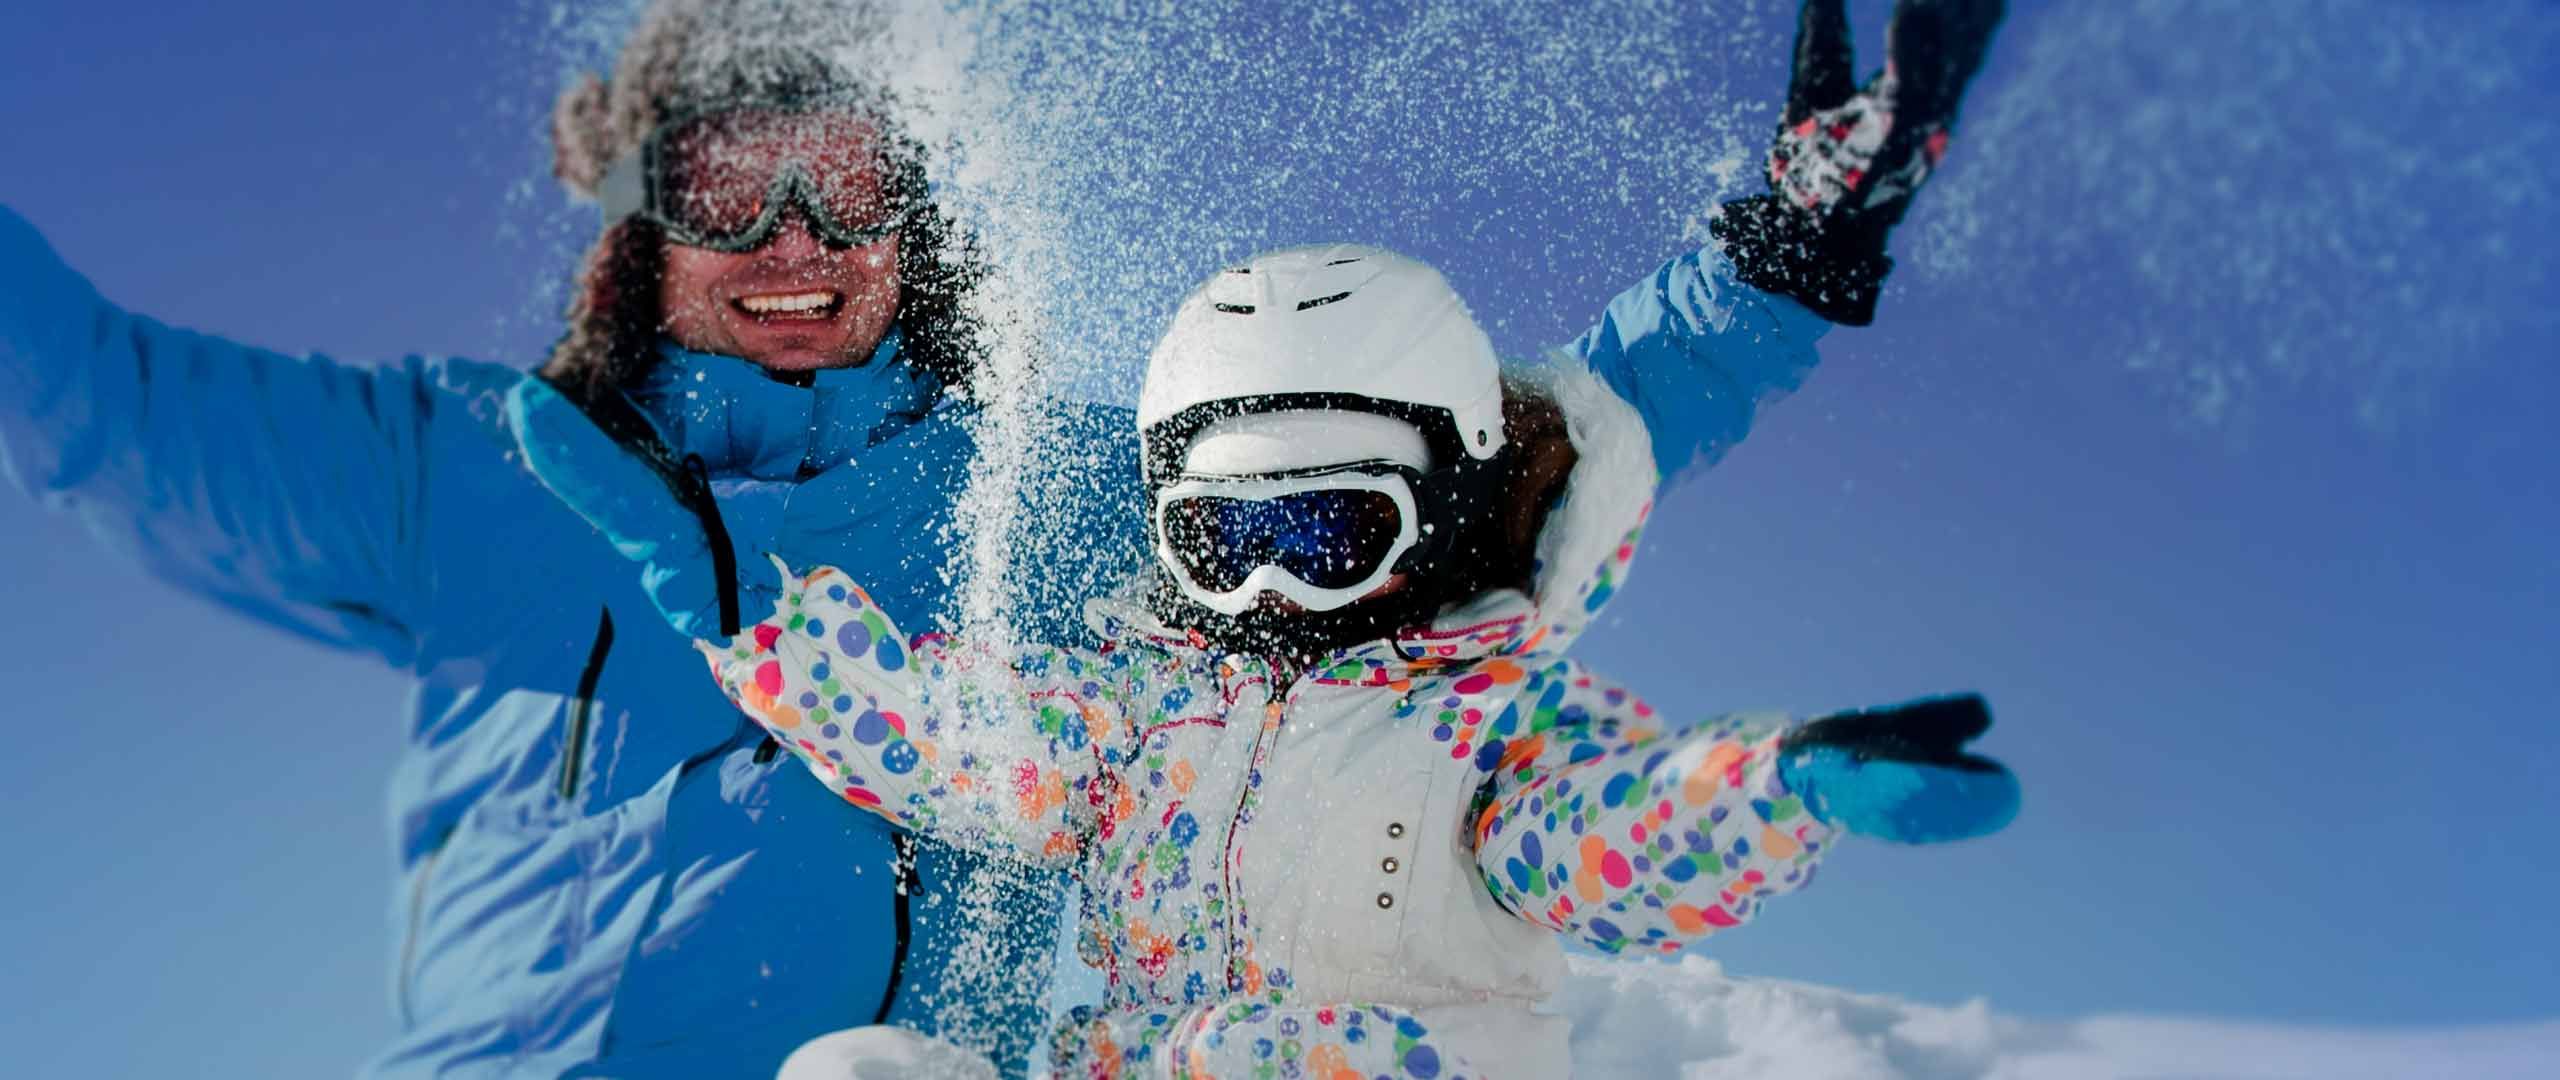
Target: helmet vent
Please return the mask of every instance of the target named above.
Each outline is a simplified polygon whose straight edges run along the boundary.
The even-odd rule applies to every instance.
[[[1242,315],[1250,315],[1255,313],[1257,309],[1255,305],[1247,304],[1215,303],[1212,308],[1219,313]]]
[[[1302,311],[1332,303],[1345,299],[1353,294],[1347,290],[1330,295],[1311,299],[1299,302],[1296,306],[1296,310]]]
[[[1325,265],[1329,267],[1336,266],[1345,265],[1362,261],[1362,257],[1350,257],[1328,261]]]

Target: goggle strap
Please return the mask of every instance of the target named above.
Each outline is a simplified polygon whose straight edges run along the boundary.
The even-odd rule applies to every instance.
[[[646,160],[646,145],[622,156],[605,173],[598,186],[596,196],[601,210],[603,227],[608,228],[648,208],[649,201]]]

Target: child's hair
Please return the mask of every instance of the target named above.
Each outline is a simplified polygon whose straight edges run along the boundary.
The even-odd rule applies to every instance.
[[[1487,561],[1479,578],[1461,587],[1460,596],[1490,588],[1525,588],[1531,585],[1538,539],[1579,456],[1572,443],[1563,411],[1542,386],[1507,375],[1504,379],[1505,434],[1511,445],[1502,491],[1506,502],[1490,520],[1499,533],[1497,543],[1483,545],[1501,557]]]

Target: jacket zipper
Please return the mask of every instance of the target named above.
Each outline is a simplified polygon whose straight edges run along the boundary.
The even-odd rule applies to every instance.
[[[1254,777],[1259,776],[1266,761],[1272,739],[1276,737],[1285,713],[1284,700],[1270,697],[1264,704],[1264,721],[1258,728],[1248,761],[1246,780],[1230,819],[1226,841],[1221,854],[1221,879],[1230,907],[1227,958],[1227,980],[1229,993],[1243,993],[1243,971],[1238,965],[1239,928],[1245,924],[1244,896],[1235,883],[1234,871],[1245,825],[1244,814],[1258,792]]]
[[[713,567],[714,580],[718,586],[718,614],[722,637],[731,639],[739,634],[741,627],[740,603],[735,549],[710,485],[706,463],[697,455],[687,455],[682,462],[684,481],[676,484],[678,498],[696,515],[704,531]]]
[[[707,467],[697,454],[679,458],[625,393],[618,390],[597,391],[576,381],[537,375],[571,401],[615,441],[639,455],[667,485],[678,501],[698,518],[704,530],[718,588],[719,615],[723,637],[735,637],[740,629],[735,551],[709,482]]]
[[[596,636],[580,676],[572,705],[558,786],[559,795],[565,801],[574,800],[583,764],[583,755],[602,667],[613,643],[615,633],[609,606],[602,611]]]
[[[899,994],[911,939],[910,897],[917,880],[915,869],[915,841],[912,834],[902,830],[893,834],[896,851],[894,895],[895,949],[886,981],[886,990],[872,1022],[877,1025],[887,1023]]]

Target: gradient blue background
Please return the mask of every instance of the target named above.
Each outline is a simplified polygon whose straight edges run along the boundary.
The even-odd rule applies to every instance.
[[[1817,887],[1706,950],[1734,970],[2044,1015],[2126,1010],[2363,1026],[2538,1020],[2560,1012],[2552,771],[2560,767],[2560,511],[2551,182],[2560,58],[2547,6],[2296,4],[2250,13],[2235,3],[2080,11],[2020,3],[1948,166],[1897,245],[1907,259],[1875,328],[1834,333],[1817,376],[1723,465],[1664,501],[1638,576],[1583,654],[1669,709],[1836,708],[1961,686],[1988,692],[2002,719],[1989,744],[2026,778],[2027,813],[1999,839],[1943,850],[1844,849]],[[0,693],[9,749],[0,756],[0,1038],[15,1076],[295,1076],[343,1073],[384,1040],[389,862],[381,803],[404,685],[375,664],[287,641],[143,579],[72,525],[12,495],[0,500]],[[548,12],[520,2],[361,6],[304,2],[116,7],[37,0],[0,15],[0,194],[118,301],[166,320],[269,346],[363,359],[435,351],[532,363],[556,331],[560,281],[588,223],[546,181],[541,121],[566,63]],[[1582,205],[1527,166],[1438,199],[1429,169],[1365,175],[1225,221],[1239,246],[1340,234],[1381,241],[1441,262],[1515,350],[1560,339],[1681,241],[1657,212]],[[1215,253],[1120,249],[1112,280],[1140,281],[1086,356],[1116,390],[1157,318]],[[1700,89],[1748,104],[1755,139],[1783,82],[1783,3],[1699,39]],[[1235,55],[1310,71],[1277,34],[1235,31]],[[1517,152],[1481,132],[1441,129],[1443,161]],[[1216,207],[1228,166],[1205,165],[1183,202]],[[1406,132],[1363,128],[1340,136],[1344,160]],[[1136,224],[1125,204],[1081,218],[1097,234]],[[124,723],[158,710],[179,717],[139,744]],[[1546,244],[1483,225],[1510,211]],[[1557,230],[1559,200],[1591,228]]]

